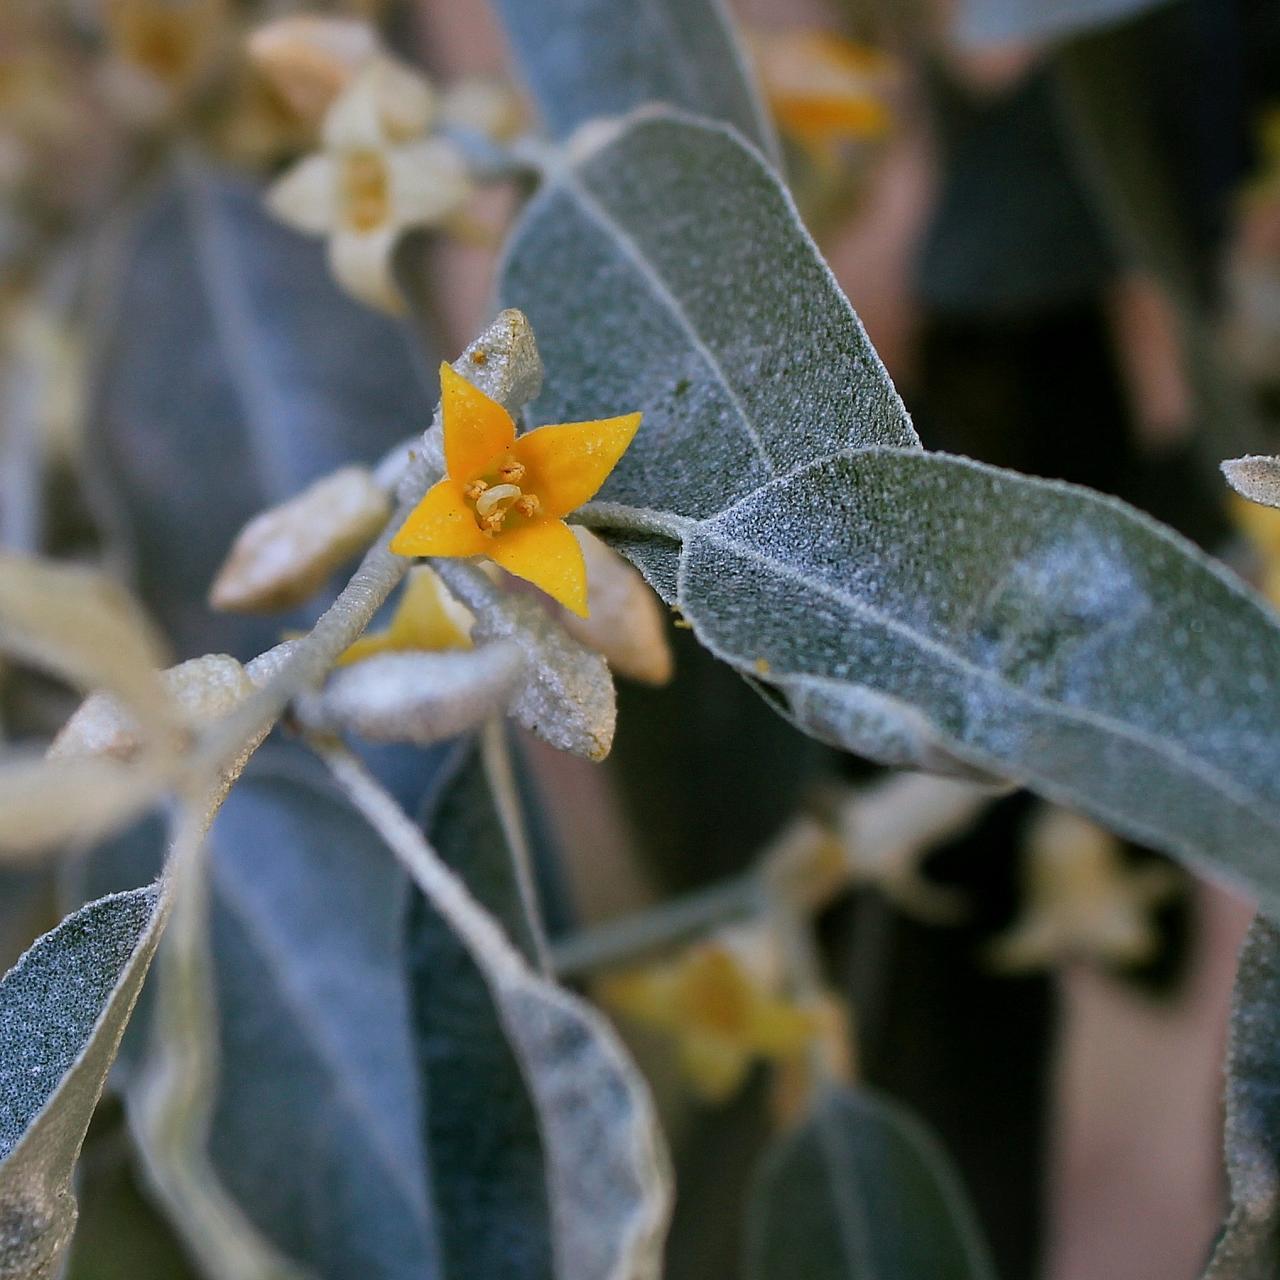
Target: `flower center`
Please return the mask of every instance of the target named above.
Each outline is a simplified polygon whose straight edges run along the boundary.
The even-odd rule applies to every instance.
[[[477,478],[464,487],[464,496],[473,506],[479,527],[488,534],[501,533],[511,513],[527,518],[535,517],[541,511],[541,501],[535,493],[523,491],[518,482],[524,479],[527,469],[519,462],[508,455],[499,465],[491,480]]]
[[[360,232],[370,232],[384,225],[390,217],[390,193],[387,169],[382,157],[376,151],[356,151],[343,157],[340,179],[340,193],[345,221],[351,229]]]

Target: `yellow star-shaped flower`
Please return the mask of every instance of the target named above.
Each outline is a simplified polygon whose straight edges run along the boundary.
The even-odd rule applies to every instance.
[[[469,648],[472,618],[469,612],[449,595],[436,574],[429,567],[421,566],[412,571],[387,629],[360,637],[341,656],[337,665],[348,665],[382,653],[412,651],[434,651]]]
[[[642,419],[639,413],[609,419],[543,426],[519,436],[509,412],[444,363],[440,371],[446,476],[429,490],[394,537],[390,549],[404,556],[461,557],[485,555],[509,572],[534,584],[574,613],[587,617],[587,580],[583,554],[564,517],[595,495],[630,443]]]
[[[710,1101],[724,1101],[737,1090],[754,1060],[762,1058],[786,1061],[804,1050],[821,1026],[817,1014],[775,994],[733,946],[715,940],[696,946],[677,959],[602,979],[597,987],[603,1003],[634,1019],[677,1036],[680,1065],[694,1090]]]

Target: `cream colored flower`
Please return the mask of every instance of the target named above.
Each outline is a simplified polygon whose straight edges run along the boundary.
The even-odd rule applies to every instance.
[[[1126,864],[1118,839],[1081,815],[1050,807],[1035,821],[1028,835],[1025,906],[1017,923],[991,946],[990,955],[997,967],[1009,971],[1024,971],[1072,959],[1094,959],[1121,964],[1137,964],[1151,959],[1160,942],[1152,911],[1174,893],[1179,882],[1173,869],[1157,862],[1133,868]]]
[[[323,126],[323,151],[300,160],[268,192],[269,207],[281,220],[306,233],[328,236],[330,267],[344,288],[367,303],[395,313],[405,305],[392,277],[391,260],[399,236],[409,228],[439,225],[456,213],[471,192],[463,156],[443,138],[418,136],[431,120],[434,106],[430,87],[406,68],[379,58],[362,70],[328,110]]]

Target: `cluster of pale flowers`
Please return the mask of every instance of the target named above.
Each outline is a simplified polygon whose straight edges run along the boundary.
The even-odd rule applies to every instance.
[[[503,86],[472,79],[438,92],[424,76],[382,51],[369,27],[340,19],[296,18],[277,22],[257,32],[249,44],[252,60],[297,111],[319,117],[321,149],[297,161],[268,191],[268,206],[278,218],[304,233],[327,236],[330,265],[338,282],[354,296],[375,307],[397,313],[405,305],[392,274],[392,256],[400,236],[409,229],[445,226],[458,217],[475,188],[464,151],[450,133],[471,133],[492,140],[508,136],[519,119],[513,97]]]

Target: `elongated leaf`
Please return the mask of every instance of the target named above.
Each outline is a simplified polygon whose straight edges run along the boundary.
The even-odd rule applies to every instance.
[[[1168,0],[963,0],[957,12],[957,35],[962,42],[974,46],[995,45],[1066,37],[1079,32],[1116,25]]]
[[[140,215],[121,247],[122,260],[101,327],[108,331],[88,429],[88,479],[94,483],[104,518],[129,559],[142,597],[183,655],[222,649],[244,659],[276,642],[282,622],[215,614],[207,607],[206,593],[240,529],[259,512],[346,463],[374,460],[430,417],[433,399],[414,342],[404,328],[350,299],[332,282],[321,241],[302,238],[271,219],[262,207],[259,189],[190,164],[171,175]]]
[[[832,1089],[822,1094],[801,1127],[781,1139],[766,1157],[755,1186],[747,1218],[747,1280],[901,1280],[994,1280],[988,1252],[950,1162],[931,1134],[911,1115],[879,1096],[862,1091]]]
[[[224,1184],[268,1239],[319,1277],[430,1277],[440,1274],[430,1183],[419,1138],[423,1125],[409,1022],[401,926],[407,905],[407,880],[377,839],[316,773],[276,759],[251,770],[231,794],[212,831],[212,932],[220,1032],[220,1069],[209,1154]],[[282,1152],[297,1153],[282,1167]]]
[[[332,770],[361,812],[402,861],[421,890],[459,938],[484,980],[518,1061],[536,1111],[543,1144],[552,1231],[552,1252],[557,1280],[658,1280],[669,1209],[669,1179],[666,1155],[648,1090],[605,1020],[589,1006],[535,971],[392,799],[350,755],[335,748],[326,752]]]
[[[623,114],[651,102],[661,102],[730,124],[776,159],[778,139],[760,100],[724,0],[632,0],[624,5],[605,0],[554,0],[534,6],[519,0],[499,0],[498,7],[518,62],[552,137],[563,138],[590,120]]]
[[[483,1280],[500,1275],[511,1280],[542,1280],[552,1275],[552,1251],[542,1138],[528,1089],[480,970],[462,943],[424,897],[415,894],[407,932],[417,1048],[429,1104],[426,1136],[436,1177],[436,1197],[449,1280]],[[531,961],[536,956],[535,925],[529,918],[513,858],[476,748],[468,743],[440,784],[429,826],[441,857],[458,873]]]
[[[1280,928],[1260,916],[1256,918],[1242,950],[1233,1003],[1228,1069],[1225,1153],[1230,1185],[1231,1209],[1224,1233],[1214,1252],[1204,1280],[1263,1280],[1280,1272],[1280,1057],[1275,1049],[1280,1038]]]
[[[912,446],[917,436],[860,323],[798,219],[791,197],[758,157],[726,131],[669,116],[643,117],[535,198],[508,247],[501,288],[505,298],[526,312],[536,332],[549,379],[533,410],[537,422],[555,422],[643,410],[641,431],[601,491],[600,500],[685,517],[708,517],[805,461],[841,448],[877,444]],[[650,544],[641,552],[621,546],[668,596],[676,548]],[[667,530],[678,538],[678,519]]]
[[[747,150],[717,129],[669,120],[637,122],[537,201],[517,238],[506,268],[506,292],[529,309],[554,376],[551,405],[587,408],[575,389],[651,415],[587,521],[624,530],[618,544],[676,600],[704,644],[754,681],[809,733],[888,763],[996,772],[1246,886],[1280,907],[1280,783],[1270,765],[1280,749],[1275,673],[1280,630],[1267,607],[1183,540],[1111,499],[916,449],[878,447],[910,431],[893,391],[851,316],[829,324],[812,350],[814,296],[840,313],[812,247],[779,199],[765,197],[769,175]],[[742,428],[736,432],[715,400],[693,396],[682,415],[660,400],[673,368],[709,369],[708,350],[735,387]],[[695,263],[681,304],[653,304],[669,327],[649,326],[644,287],[654,280],[657,263]],[[622,210],[592,231],[576,214],[586,188],[621,190],[646,223],[640,230]],[[723,173],[738,188],[741,167],[755,168],[755,205],[722,217],[705,173]],[[769,480],[742,450],[750,426],[785,474]],[[788,281],[805,303],[777,300],[761,274]],[[554,262],[554,290],[539,282],[534,267],[545,254]],[[708,477],[723,480],[723,501],[709,502]],[[579,247],[573,256],[561,240],[567,226]],[[660,205],[643,204],[650,188],[662,193]],[[720,246],[703,243],[713,227]]]
[[[57,1274],[60,1257],[70,1239],[77,1212],[70,1182],[74,1165],[121,1036],[154,951],[160,918],[156,890],[148,888],[106,897],[81,909],[35,943],[0,984],[0,1276],[7,1280],[44,1280]]]

